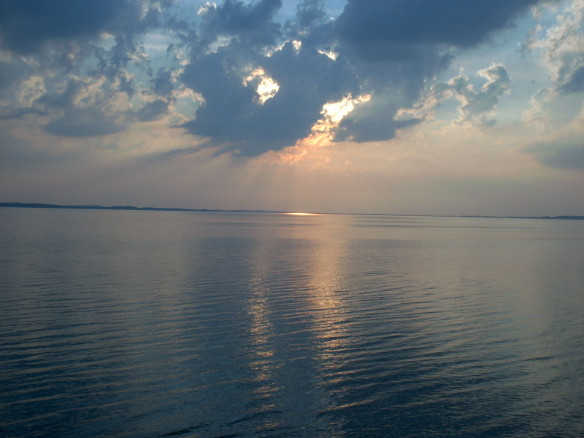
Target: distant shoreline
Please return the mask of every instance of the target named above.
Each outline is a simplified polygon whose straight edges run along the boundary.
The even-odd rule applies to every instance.
[[[0,202],[0,207],[15,208],[30,208],[53,209],[101,210],[144,211],[190,212],[214,212],[237,213],[288,213],[284,211],[262,210],[233,210],[211,209],[168,208],[148,207],[122,206],[77,205],[64,205],[54,204],[34,203]],[[405,214],[401,215],[391,214],[367,213],[357,213],[361,215],[381,216],[379,215],[398,216],[439,217],[478,218],[522,219],[543,219],[566,220],[584,220],[584,216],[573,216],[569,215],[555,216],[495,216],[473,215],[450,216],[428,215],[417,215]],[[317,213],[320,214],[340,214],[338,213]]]
[[[53,209],[69,209],[92,210],[116,210],[139,211],[161,211],[184,212],[232,212],[277,213],[285,213],[280,211],[256,210],[232,210],[208,209],[169,208],[146,207],[124,206],[110,206],[88,205],[64,205],[54,204],[32,203],[23,203],[12,202],[8,203],[0,203],[0,207],[17,208],[30,208]]]

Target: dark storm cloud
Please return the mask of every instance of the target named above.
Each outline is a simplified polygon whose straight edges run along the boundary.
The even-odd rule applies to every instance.
[[[280,35],[280,26],[271,20],[282,4],[282,0],[260,0],[249,4],[236,0],[227,0],[222,4],[218,6],[214,4],[208,4],[200,11],[203,21],[203,26],[200,33],[199,50],[204,50],[221,35],[237,36],[249,46],[273,44]]]
[[[326,18],[326,14],[322,2],[318,0],[306,0],[301,3],[297,5],[297,24],[302,28],[307,28],[312,27],[315,23],[319,23],[324,22]]]
[[[249,36],[260,30],[274,38],[278,35],[271,20],[280,5],[279,1],[259,1],[246,5],[241,2],[229,0],[218,6],[208,4],[202,11],[204,26],[193,46],[193,57],[182,78],[184,84],[203,96],[205,103],[197,110],[196,119],[183,125],[193,134],[210,138],[209,145],[230,144],[226,149],[238,149],[242,155],[255,155],[293,145],[309,134],[312,126],[322,118],[322,106],[348,96],[371,95],[370,101],[359,105],[343,119],[334,137],[335,141],[350,140],[354,142],[382,141],[392,139],[400,129],[420,123],[421,118],[397,119],[398,110],[413,106],[420,97],[426,82],[448,66],[453,57],[449,52],[451,48],[469,48],[486,41],[497,31],[509,27],[518,16],[540,1],[536,0],[496,0],[489,2],[470,2],[466,0],[375,0],[365,1],[349,0],[343,12],[336,21],[327,21],[322,1],[306,0],[298,5],[296,18],[282,28],[281,38],[288,41],[283,49],[268,57],[261,55],[271,48],[264,37],[264,47],[250,41]],[[280,87],[277,93],[262,105],[258,103],[257,82],[243,83],[246,69],[262,68]],[[232,41],[209,54],[210,42],[217,41],[218,35],[229,35]],[[329,51],[336,53],[336,60],[329,59],[321,53]],[[292,39],[302,43],[299,49],[293,47]]]
[[[363,80],[365,87],[369,86],[374,97],[370,102],[356,109],[342,121],[336,140],[351,139],[355,142],[392,139],[397,129],[419,123],[418,119],[395,121],[398,108],[412,106],[419,97],[426,81],[448,66],[453,57],[446,50],[452,47],[469,48],[487,40],[494,32],[509,26],[518,15],[539,2],[538,0],[499,0],[474,2],[466,0],[375,0],[365,1],[349,0],[344,10],[335,23],[335,31],[346,54]]]
[[[408,45],[443,45],[461,47],[472,47],[484,41],[494,32],[509,26],[515,18],[532,6],[536,5],[541,0],[500,0],[480,1],[458,0],[370,0],[366,1],[356,0],[348,0],[347,5],[337,21],[337,29],[341,39],[358,50],[364,50],[364,54],[370,56],[376,55],[380,58],[407,56]]]
[[[394,117],[399,109],[392,98],[383,96],[379,98],[374,97],[371,101],[365,103],[359,106],[351,113],[343,119],[335,136],[335,141],[340,141],[349,140],[358,143],[380,141],[391,139],[395,137],[399,129],[405,128],[422,122],[422,119],[395,120]]]
[[[419,98],[427,79],[431,78],[448,66],[452,56],[427,47],[421,47],[410,50],[406,60],[400,55],[399,60],[373,61],[369,59],[364,59],[350,52],[346,54],[357,76],[361,80],[361,91],[372,96],[370,101],[358,106],[342,120],[335,137],[335,141],[350,140],[357,143],[364,142],[390,140],[396,136],[397,130],[420,123],[422,119],[394,120],[400,108],[407,108],[412,106]]]
[[[343,60],[334,61],[314,49],[296,50],[292,42],[288,42],[270,57],[265,58],[250,53],[243,56],[245,49],[234,43],[202,58],[186,68],[182,79],[186,85],[204,96],[205,102],[197,112],[196,119],[184,125],[192,134],[213,138],[213,143],[233,143],[232,149],[238,149],[242,155],[251,156],[293,145],[297,140],[308,136],[314,123],[320,119],[323,104],[340,100],[345,94],[358,91],[358,84],[349,65]],[[264,104],[260,104],[255,88],[261,77],[244,84],[241,78],[247,75],[241,71],[252,61],[260,62],[266,74],[281,87],[275,96],[266,100]]]
[[[112,24],[120,13],[132,7],[129,1],[120,0],[4,0],[0,4],[0,37],[2,46],[10,50],[21,53],[29,53],[39,50],[43,44],[49,41],[90,38],[96,36],[108,26]]]
[[[371,102],[362,105],[346,118],[335,137],[337,141],[348,139],[359,142],[391,139],[396,135],[396,130],[418,123],[417,119],[397,121],[393,119],[400,107],[411,105],[418,98],[425,79],[431,76],[448,64],[448,57],[424,46],[415,50],[409,49],[409,62],[391,63],[370,62],[345,51],[335,37],[334,22],[326,21],[322,1],[306,0],[298,5],[296,20],[286,25],[288,43],[268,57],[264,56],[243,38],[237,36],[226,46],[220,47],[215,54],[196,52],[182,77],[184,84],[203,96],[206,102],[197,110],[196,119],[184,125],[191,133],[211,138],[211,145],[230,143],[226,149],[237,149],[243,155],[255,155],[293,145],[299,140],[309,135],[314,124],[323,118],[322,108],[325,104],[338,101],[349,95],[372,94]],[[261,106],[255,89],[260,79],[244,84],[245,69],[261,68],[279,87],[278,92]],[[234,9],[234,2],[228,2],[222,6],[209,8],[204,13],[211,22],[222,16],[218,11]],[[323,51],[338,51],[336,60],[324,55]],[[250,12],[263,4],[259,2],[246,7]],[[256,19],[254,23],[259,29],[267,23]],[[229,27],[216,25],[206,29],[225,29]],[[246,32],[252,32],[252,27],[245,26]]]
[[[365,83],[371,87],[373,96],[371,101],[356,109],[343,120],[336,140],[351,139],[356,142],[387,140],[394,137],[397,129],[420,123],[418,119],[395,121],[398,108],[412,106],[419,97],[426,81],[448,66],[453,57],[446,50],[452,47],[469,48],[487,40],[494,32],[510,26],[515,18],[540,1],[536,0],[499,0],[474,2],[466,0],[375,0],[365,1],[349,0],[344,10],[335,23],[335,31],[345,51]]]
[[[65,43],[70,41],[85,42],[100,35],[104,31],[117,36],[117,47],[132,45],[133,41],[127,36],[138,34],[162,24],[161,9],[172,6],[172,0],[165,0],[158,2],[146,0],[3,0],[0,3],[0,42],[1,46],[14,52],[28,54],[40,51],[47,42]]]
[[[52,116],[63,114],[62,118],[46,125],[45,130],[55,135],[84,136],[108,135],[125,129],[124,123],[155,120],[169,113],[175,100],[174,90],[185,86],[204,97],[194,119],[182,125],[189,133],[209,139],[208,146],[224,151],[238,150],[241,155],[252,156],[293,145],[310,134],[315,123],[323,120],[322,106],[348,97],[371,96],[369,101],[358,105],[342,120],[333,140],[361,142],[388,140],[396,136],[399,130],[420,123],[421,119],[399,119],[398,113],[401,108],[411,108],[419,99],[426,83],[447,67],[453,56],[449,52],[453,47],[468,48],[487,40],[496,31],[510,26],[515,18],[539,0],[499,0],[475,2],[464,0],[349,0],[338,20],[327,19],[322,0],[305,0],[298,4],[296,17],[280,24],[275,17],[283,0],[225,0],[218,4],[208,2],[198,10],[199,17],[194,25],[193,17],[168,17],[172,0],[0,0],[0,47],[11,51],[15,58],[22,54],[35,57],[40,67],[32,73],[29,66],[11,70],[12,63],[0,62],[0,92],[8,94],[21,73],[20,85],[35,76],[37,87],[15,103],[10,115],[44,111]],[[151,30],[168,32],[173,40],[168,49],[168,63],[154,75],[154,66],[147,58],[140,37]],[[258,86],[274,81],[280,87],[269,96],[258,94]],[[572,92],[580,87],[581,79],[576,73],[565,92]],[[185,53],[189,61],[179,65],[178,53]],[[96,38],[105,33],[112,37],[106,40]]]
[[[469,48],[487,40],[494,32],[512,25],[514,19],[540,0],[498,0],[486,2],[473,2],[466,0],[396,0],[392,1],[380,0],[361,1],[349,0],[343,12],[336,21],[334,31],[344,56],[349,59],[361,81],[363,91],[372,94],[372,99],[367,103],[359,106],[342,121],[336,136],[337,141],[348,139],[356,142],[387,140],[396,136],[396,130],[419,123],[420,119],[394,120],[398,110],[413,105],[419,97],[426,81],[447,67],[452,58],[447,49],[452,47]]]
[[[205,15],[209,27],[213,29],[218,33],[235,34],[250,32],[262,27],[269,23],[276,12],[282,5],[282,0],[263,0],[250,4],[235,0],[226,0],[221,6],[209,6]]]
[[[124,131],[127,127],[109,120],[100,112],[93,110],[68,110],[62,118],[43,126],[48,133],[59,136],[76,137],[94,137],[114,134]]]

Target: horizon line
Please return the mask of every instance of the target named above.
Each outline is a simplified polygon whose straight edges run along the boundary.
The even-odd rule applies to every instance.
[[[211,213],[215,212],[234,213],[257,213],[288,214],[296,212],[276,210],[252,209],[208,209],[204,208],[200,209],[171,207],[138,207],[130,205],[121,206],[81,205],[71,205],[40,203],[0,202],[0,207],[13,208],[30,208],[53,209],[105,210],[142,211],[197,212],[207,212]],[[381,216],[396,216],[462,218],[488,218],[511,219],[545,219],[584,220],[584,216],[569,215],[551,216],[503,216],[481,215],[445,215],[423,214],[371,213],[357,213],[311,212],[305,215],[358,215]]]

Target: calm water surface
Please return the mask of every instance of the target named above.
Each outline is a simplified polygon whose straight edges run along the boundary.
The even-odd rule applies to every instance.
[[[274,214],[45,210],[0,208],[0,437],[584,437],[584,221],[324,215],[302,217]]]

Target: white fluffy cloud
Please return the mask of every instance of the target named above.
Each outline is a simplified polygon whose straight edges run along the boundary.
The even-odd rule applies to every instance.
[[[454,123],[461,124],[467,124],[486,127],[494,125],[497,106],[500,99],[503,95],[510,92],[510,78],[507,70],[503,65],[493,64],[490,67],[479,71],[477,75],[487,80],[480,90],[476,92],[468,76],[462,74],[453,78],[446,82],[441,82],[434,84],[429,88],[423,101],[413,111],[418,117],[427,116],[440,105],[443,101],[454,98],[460,102],[458,109],[460,116]]]
[[[557,90],[568,93],[584,91],[584,0],[574,0],[556,19],[556,24],[545,31],[541,25],[537,26],[532,32],[532,36],[527,42],[525,47],[530,50],[540,51],[550,72],[551,78]],[[540,33],[544,36],[539,37]]]

